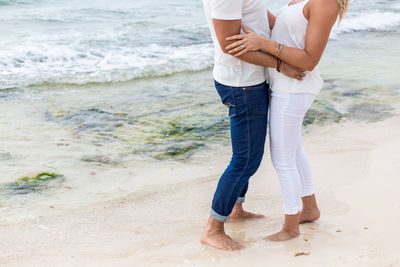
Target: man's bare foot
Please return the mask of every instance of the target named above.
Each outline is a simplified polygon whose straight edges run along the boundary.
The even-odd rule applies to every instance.
[[[210,233],[205,230],[201,235],[200,239],[201,243],[208,245],[209,245],[218,249],[231,251],[243,249],[243,248],[240,244],[233,240],[224,232],[218,232]]]
[[[304,209],[300,212],[299,221],[301,223],[312,222],[318,220],[320,217],[320,212],[318,208],[317,209],[309,210],[304,210]]]
[[[230,215],[230,219],[227,221],[228,223],[243,220],[256,219],[260,219],[266,217],[264,216],[265,215],[248,212],[244,210],[242,204],[236,203]]]
[[[264,238],[267,240],[275,242],[279,242],[289,240],[294,238],[300,235],[300,232],[298,231],[291,232],[284,229],[281,230],[281,231],[272,235],[270,235]]]
[[[243,220],[256,219],[260,219],[265,217],[265,216],[261,214],[257,214],[249,212],[243,210],[243,211],[238,212],[236,213],[232,213],[230,216],[229,220],[227,221],[228,223]]]
[[[232,251],[243,249],[244,247],[237,242],[230,238],[225,232],[224,227],[224,223],[215,220],[211,215],[210,218],[205,229],[203,231],[200,238],[201,243],[214,247],[218,249]]]

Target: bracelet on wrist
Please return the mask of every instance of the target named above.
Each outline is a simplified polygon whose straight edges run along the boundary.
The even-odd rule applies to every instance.
[[[277,57],[279,49],[280,49],[281,45],[281,44],[278,43],[278,46],[275,50],[275,57]]]
[[[277,62],[277,71],[280,72],[281,72],[281,64],[282,62],[278,57]]]
[[[279,49],[278,49],[276,54],[276,58],[279,58],[279,56],[284,46],[285,45],[279,44]]]

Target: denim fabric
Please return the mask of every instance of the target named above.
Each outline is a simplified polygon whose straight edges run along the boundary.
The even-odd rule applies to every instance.
[[[212,202],[211,215],[216,219],[223,222],[229,219],[229,216],[236,202],[243,203],[248,187],[248,180],[257,170],[262,160],[267,130],[268,98],[268,87],[266,83],[247,87],[237,87],[225,86],[215,81],[216,88],[221,98],[222,103],[226,105],[229,109],[231,139],[233,155],[229,165],[221,176]]]

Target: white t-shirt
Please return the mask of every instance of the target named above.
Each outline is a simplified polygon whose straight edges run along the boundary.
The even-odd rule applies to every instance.
[[[213,19],[226,20],[242,20],[242,24],[251,30],[264,37],[270,37],[270,32],[266,8],[264,0],[203,0],[204,10],[211,33],[215,50],[213,75],[215,80],[220,83],[229,86],[239,87],[257,85],[267,80],[265,68],[261,66],[257,66],[240,60],[235,57],[223,52],[217,39],[213,24]]]

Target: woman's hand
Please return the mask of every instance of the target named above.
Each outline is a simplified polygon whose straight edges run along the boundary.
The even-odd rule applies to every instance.
[[[245,34],[236,35],[226,38],[226,40],[239,40],[224,48],[229,51],[229,53],[237,57],[242,55],[250,51],[257,51],[261,49],[262,48],[263,40],[264,38],[249,30],[244,26],[242,26],[243,30]]]

